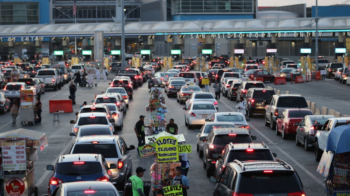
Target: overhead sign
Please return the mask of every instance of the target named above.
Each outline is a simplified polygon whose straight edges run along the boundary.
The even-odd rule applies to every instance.
[[[140,157],[143,158],[151,156],[155,154],[155,143],[150,143],[152,144],[145,144],[145,145],[138,148],[139,150]]]
[[[234,54],[244,54],[244,49],[234,49]]]
[[[112,55],[120,55],[121,51],[119,50],[111,50],[110,53]]]
[[[181,54],[181,50],[177,49],[172,49],[171,51],[171,55],[180,55]]]
[[[58,56],[59,55],[63,55],[65,53],[62,51],[56,51],[58,50],[54,51],[54,55]]]
[[[82,55],[92,55],[92,51],[90,50],[82,50]]]
[[[311,48],[300,48],[300,53],[303,54],[310,54],[311,52]]]
[[[212,49],[202,49],[202,54],[212,54]]]
[[[26,141],[22,140],[20,141],[2,141],[2,151],[3,167],[3,171],[20,171],[25,170],[27,169],[26,164]]]
[[[175,162],[179,161],[178,148],[178,143],[177,139],[171,136],[165,136],[157,139],[155,143],[158,162]]]
[[[151,51],[149,50],[140,50],[140,54],[143,55],[150,55],[151,53]]]
[[[277,53],[277,49],[266,49],[266,53]]]
[[[346,53],[346,48],[335,48],[335,53]]]

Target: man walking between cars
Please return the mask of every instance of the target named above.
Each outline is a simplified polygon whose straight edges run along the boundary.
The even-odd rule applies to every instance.
[[[105,66],[103,72],[104,82],[107,82],[108,72]]]
[[[145,145],[145,137],[144,128],[145,128],[144,121],[144,117],[146,116],[140,115],[140,120],[136,123],[134,128],[138,141],[138,147]]]
[[[132,186],[132,192],[133,192],[132,196],[145,196],[144,191],[144,184],[141,178],[144,176],[144,172],[147,170],[141,167],[138,167],[136,170],[136,175],[134,175],[129,178],[131,182]]]
[[[220,98],[220,94],[221,86],[219,82],[217,81],[215,81],[215,85],[214,83],[213,87],[215,91],[215,99],[219,100]]]
[[[209,80],[208,76],[205,76],[202,80],[202,85],[206,86],[205,87],[205,92],[209,92]]]
[[[98,68],[97,66],[96,70],[95,74],[96,72],[96,78],[98,83],[100,80],[100,75],[99,66]]]
[[[75,103],[76,105],[75,100],[75,94],[77,89],[75,84],[74,84],[72,80],[71,83],[69,87],[70,96],[69,97],[72,101],[73,106]]]
[[[246,113],[246,102],[242,99],[244,98],[240,98],[240,100],[237,104],[236,107],[238,110],[238,112],[241,112],[244,116]]]
[[[12,124],[11,126],[15,126],[16,124],[16,119],[18,115],[19,111],[19,105],[17,99],[14,99],[14,101],[11,108],[10,113],[11,111],[12,119],[13,119]]]
[[[183,196],[187,196],[187,189],[189,189],[189,181],[187,177],[183,175],[182,174],[182,168],[180,167],[176,167],[175,172],[176,175],[173,180],[173,185],[180,185],[182,187],[183,195]]]

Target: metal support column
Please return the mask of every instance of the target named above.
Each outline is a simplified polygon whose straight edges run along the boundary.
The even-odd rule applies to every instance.
[[[315,18],[316,26],[315,44],[315,52],[316,66],[315,71],[318,71],[318,0],[316,0],[315,14],[316,14]]]

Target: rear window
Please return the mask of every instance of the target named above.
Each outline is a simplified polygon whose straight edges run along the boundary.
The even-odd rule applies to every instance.
[[[253,98],[260,98],[264,100],[270,100],[271,97],[275,94],[273,90],[266,91],[260,90],[262,91],[254,91]]]
[[[10,91],[15,90],[16,91],[21,89],[22,86],[20,85],[13,85],[11,84],[6,86],[6,90],[12,90]]]
[[[193,105],[192,109],[195,110],[215,110],[215,108],[213,104],[196,104],[194,105]]]
[[[95,188],[94,193],[89,193],[88,192],[88,196],[116,196],[115,191],[111,189],[112,190],[104,190],[98,189],[96,190]],[[77,191],[69,191],[67,192],[67,196],[86,196],[87,194],[85,194],[84,190],[81,190]]]
[[[34,85],[34,83],[32,79],[19,79],[18,82],[23,82],[27,84],[28,85]]]
[[[33,68],[31,67],[25,67],[25,69],[23,70],[28,71],[33,71]]]
[[[128,85],[129,81],[128,83],[128,80],[114,80],[113,83],[113,85]]]
[[[245,85],[245,89],[256,88],[265,88],[265,85],[262,83],[254,83],[256,84],[252,83],[248,83]]]
[[[311,120],[313,125],[324,125],[325,123],[328,119],[323,118],[321,119],[313,119]]]
[[[295,63],[292,61],[285,61],[287,62],[283,62],[283,65],[291,64]]]
[[[107,92],[110,93],[115,93],[126,94],[126,93],[125,89],[108,89]]]
[[[239,78],[239,74],[237,73],[227,73],[223,76],[226,77],[234,77]]]
[[[222,122],[228,122],[233,121],[242,122],[244,119],[244,117],[240,115],[217,115],[217,121]]]
[[[252,141],[249,135],[237,135],[233,136],[225,135],[216,135],[213,143],[219,145],[224,145],[228,144],[232,142],[233,143],[252,143]]]
[[[120,69],[119,74],[137,74],[137,71],[133,70],[121,70]]]
[[[329,63],[329,61],[324,59],[320,60],[318,60],[318,63]]]
[[[245,69],[249,70],[252,69],[258,69],[258,66],[254,65],[255,66],[251,65],[252,66],[248,65],[247,65]]]
[[[86,125],[97,124],[101,124],[108,125],[108,121],[107,121],[106,117],[81,117],[79,120],[78,124],[79,126]]]
[[[112,135],[111,131],[110,131],[109,127],[103,128],[96,128],[90,129],[92,128],[85,129],[81,129],[79,132],[79,134],[82,138],[82,136],[99,135]]]
[[[55,75],[55,72],[52,70],[40,70],[38,73],[39,76],[48,75]]]
[[[201,89],[199,87],[195,86],[185,86],[187,87],[183,87],[182,90],[183,91],[201,91]]]
[[[109,98],[106,97],[104,98],[97,98],[95,102],[96,103],[116,103],[117,102],[116,98],[114,98],[110,97],[112,98],[108,97]]]
[[[112,63],[112,65],[110,66],[115,67],[121,67],[121,63]]]
[[[335,64],[333,64],[335,63],[331,64],[331,68],[342,68],[343,66],[344,65],[339,63]]]
[[[214,75],[219,71],[214,69],[213,70],[209,70],[208,74],[210,75]]]
[[[98,162],[84,162],[84,164],[75,164],[72,162],[62,162],[64,163],[59,163],[57,164],[56,173],[63,175],[79,176],[84,175],[90,175],[103,172],[102,171],[102,168],[100,163]]]
[[[277,107],[294,108],[304,108],[308,107],[308,106],[304,97],[280,97],[278,100]]]
[[[242,172],[239,186],[237,192],[240,192],[250,194],[266,194],[268,195],[278,193],[290,193],[302,191],[299,183],[299,179],[293,171],[273,171],[273,173],[269,173],[265,174],[262,170],[258,172]]]
[[[235,128],[235,126],[233,125],[221,125],[217,124],[219,125],[209,125],[205,126],[204,133],[209,133],[215,128]]]
[[[104,108],[100,108],[93,107],[89,108],[85,108],[81,109],[80,113],[84,113],[99,112],[106,113],[106,109]]]
[[[195,74],[193,73],[180,73],[179,77],[188,78],[195,78]]]
[[[228,157],[227,162],[231,162],[235,160],[236,159],[241,161],[258,160],[274,160],[273,156],[271,154],[270,150],[255,150],[252,152],[248,152],[245,150],[233,150],[235,151],[231,151]]]
[[[225,70],[220,70],[216,73],[220,76],[224,75],[223,74],[223,73],[228,72],[234,72],[232,70],[228,70],[224,69]]]
[[[183,81],[172,81],[171,84],[174,85],[184,85],[187,83]]]
[[[237,88],[237,89],[242,85],[240,84],[234,84],[233,88]]]
[[[111,111],[116,111],[117,110],[115,105],[107,105],[108,109]]]
[[[255,70],[250,70],[245,72],[247,74],[253,74],[257,71]]]
[[[118,158],[118,155],[115,144],[76,144],[71,154],[79,154],[83,153],[90,154],[100,154],[105,158]]]
[[[282,69],[281,72],[284,73],[288,73],[292,72],[292,69]]]
[[[195,99],[213,99],[214,98],[212,94],[196,94],[195,97]]]
[[[287,64],[288,68],[293,68],[297,69],[297,65],[288,65]]]
[[[289,111],[289,115],[287,115],[291,118],[296,117],[305,117],[307,115],[312,115],[312,112],[310,111]]]
[[[82,69],[82,67],[80,66],[71,66],[71,69]]]

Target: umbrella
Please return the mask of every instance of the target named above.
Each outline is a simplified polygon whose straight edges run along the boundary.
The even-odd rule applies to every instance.
[[[331,151],[337,154],[343,153],[350,152],[350,126],[348,125],[344,125],[335,128],[330,131],[327,141],[327,144],[326,151]]]

